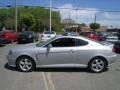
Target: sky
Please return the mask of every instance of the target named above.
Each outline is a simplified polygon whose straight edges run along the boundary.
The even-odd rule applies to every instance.
[[[101,25],[110,26],[112,25],[114,27],[120,27],[120,12],[101,12],[101,10],[108,11],[120,11],[120,0],[51,0],[52,2],[52,7],[63,8],[70,8],[77,9],[79,8],[80,10],[75,11],[77,10],[67,9],[57,9],[59,10],[63,20],[64,19],[71,17],[69,18],[73,19],[75,22],[80,23],[84,23],[88,24],[94,22],[95,15],[96,13],[96,18],[97,22],[101,24]],[[49,7],[49,0],[17,0],[17,4],[19,5],[32,6],[38,6]],[[8,5],[14,5],[14,1],[16,0],[0,0],[0,7]],[[75,19],[77,18],[77,20]],[[77,14],[77,17],[76,16]]]

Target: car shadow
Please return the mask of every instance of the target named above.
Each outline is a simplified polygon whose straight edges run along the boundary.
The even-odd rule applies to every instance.
[[[89,72],[89,70],[85,68],[37,68],[37,69],[33,71],[35,72]]]
[[[4,47],[6,45],[0,45],[0,47]]]
[[[9,66],[7,62],[4,66],[5,69],[13,71],[18,71],[18,69],[14,67]]]

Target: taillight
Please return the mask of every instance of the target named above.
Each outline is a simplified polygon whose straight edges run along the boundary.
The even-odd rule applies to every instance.
[[[113,46],[112,50],[115,54],[116,52],[116,50]]]
[[[5,34],[5,38],[8,38],[10,36],[6,35]]]

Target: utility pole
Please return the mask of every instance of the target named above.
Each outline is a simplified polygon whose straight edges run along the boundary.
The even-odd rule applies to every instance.
[[[17,0],[15,0],[15,30],[17,33]]]
[[[96,15],[95,13],[94,23],[96,23]]]
[[[76,11],[76,34],[77,32],[77,10],[79,9],[75,9]]]
[[[68,16],[69,18],[69,27],[70,25],[70,21],[71,17],[70,12]]]
[[[51,22],[52,24],[51,19],[51,0],[50,1],[50,32],[51,30]]]
[[[96,15],[95,13],[94,23],[96,26]],[[93,31],[96,32],[96,30]]]

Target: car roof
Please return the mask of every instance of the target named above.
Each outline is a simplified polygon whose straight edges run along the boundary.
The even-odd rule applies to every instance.
[[[93,46],[98,45],[103,45],[101,44],[100,43],[89,39],[82,36],[56,36],[47,41],[45,43],[43,46],[49,43],[50,42],[60,38],[72,38],[84,40],[88,42],[90,43],[88,44]]]
[[[81,36],[57,36],[54,38],[72,38],[81,39],[87,41],[93,41],[85,37]]]

